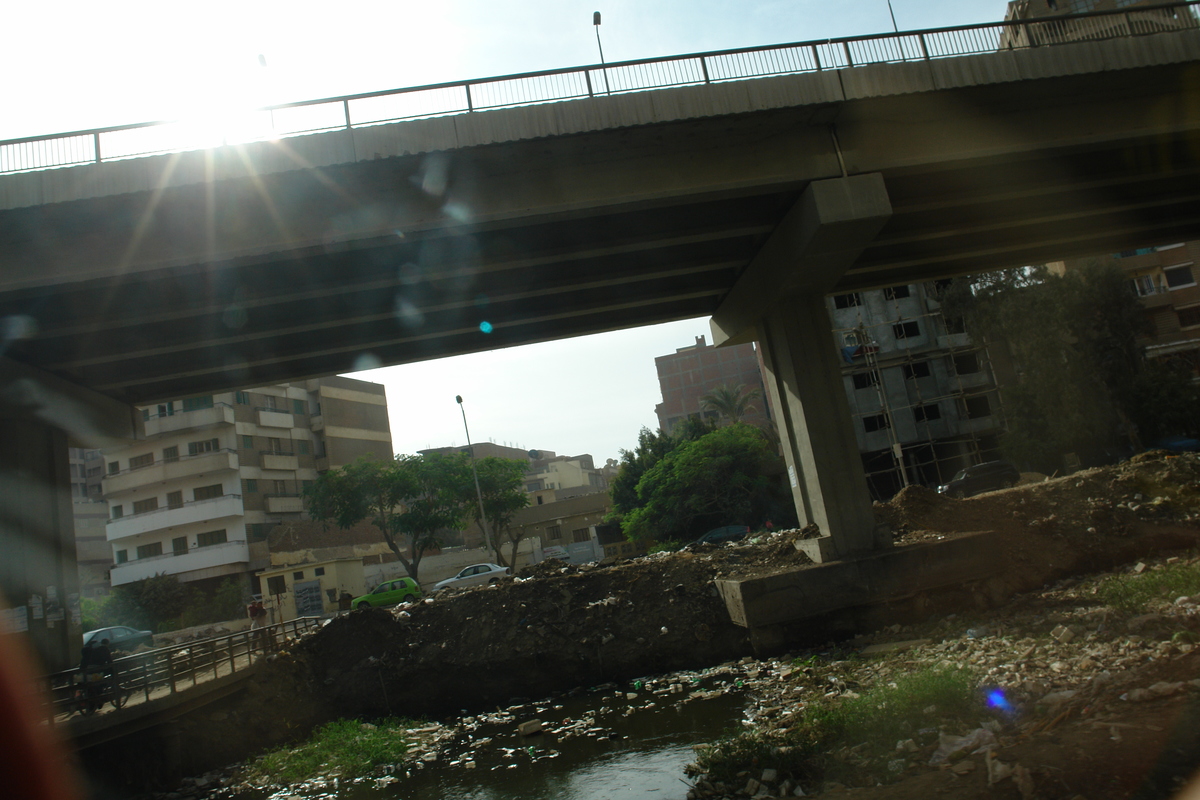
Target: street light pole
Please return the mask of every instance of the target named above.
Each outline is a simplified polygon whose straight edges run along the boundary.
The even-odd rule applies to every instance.
[[[485,538],[485,542],[492,550],[497,560],[499,560],[498,544],[493,541],[487,522],[476,466],[476,461],[473,446],[470,439],[469,430],[463,404],[463,399],[461,395],[456,395],[456,402],[460,405],[471,461],[471,466],[480,514],[480,522]]]
[[[601,23],[601,12],[595,11],[593,15],[593,23],[595,30],[605,84],[606,94],[611,94],[607,74],[601,41],[599,30]]]
[[[890,15],[893,23],[894,31],[898,33],[898,28],[896,20],[892,6],[891,0],[887,0]]]

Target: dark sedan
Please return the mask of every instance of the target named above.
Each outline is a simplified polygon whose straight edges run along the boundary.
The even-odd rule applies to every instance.
[[[125,626],[114,626],[88,631],[83,636],[83,642],[85,646],[93,641],[98,645],[103,639],[107,639],[110,651],[119,651],[132,652],[139,646],[154,647],[152,631],[140,630]]]

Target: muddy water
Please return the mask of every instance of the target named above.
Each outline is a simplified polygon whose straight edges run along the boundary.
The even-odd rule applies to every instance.
[[[262,798],[335,798],[339,800],[593,800],[684,800],[688,791],[683,768],[695,758],[691,745],[711,740],[740,725],[745,698],[731,675],[728,681],[710,679],[676,694],[635,691],[633,686],[529,705],[522,716],[540,719],[548,731],[524,738],[516,733],[517,721],[490,722],[462,721],[462,734],[438,746],[436,760],[423,761],[421,767],[385,779],[365,781],[356,785],[295,787],[275,794],[240,792],[236,800],[258,800]]]

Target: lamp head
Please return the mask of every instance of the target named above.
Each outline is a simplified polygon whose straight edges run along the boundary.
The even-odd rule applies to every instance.
[[[595,11],[593,15],[593,25],[597,26],[601,25],[601,12]]]
[[[456,395],[456,402],[461,405],[463,401],[463,399],[461,395]]]

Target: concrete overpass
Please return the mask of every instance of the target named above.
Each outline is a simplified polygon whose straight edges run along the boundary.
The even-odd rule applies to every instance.
[[[696,55],[705,77],[684,86],[608,95],[590,89],[598,68],[585,68],[589,91],[583,99],[356,127],[243,145],[0,176],[0,319],[4,319],[3,423],[13,440],[135,434],[129,405],[711,314],[717,342],[760,340],[801,517],[834,534],[811,546],[819,561],[871,549],[877,544],[822,298],[828,293],[923,280],[1195,236],[1200,219],[1200,39],[1190,7],[1179,7],[1172,28],[1111,14],[1095,40],[953,57],[931,57],[939,31],[887,35],[881,63],[859,65],[849,41],[786,45],[821,67],[751,80],[713,81],[708,70],[719,54]],[[0,462],[22,464],[17,444],[0,447]],[[50,463],[25,463],[26,470],[49,477]],[[827,66],[839,43],[847,56],[840,66]]]

